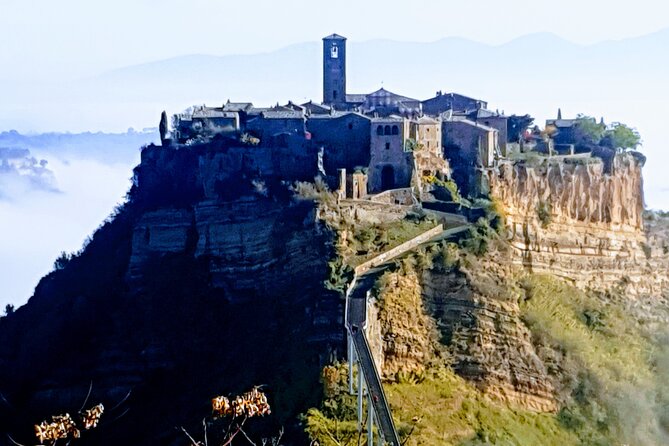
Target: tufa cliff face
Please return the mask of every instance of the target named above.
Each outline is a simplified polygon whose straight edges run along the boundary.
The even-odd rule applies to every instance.
[[[519,291],[509,287],[502,272],[493,265],[477,264],[472,270],[432,268],[419,265],[387,273],[380,279],[374,303],[370,309],[368,331],[373,352],[381,374],[387,380],[419,379],[428,369],[447,364],[459,375],[467,379],[492,398],[538,412],[554,412],[558,408],[556,391],[547,372],[547,366],[540,358],[532,342],[531,333],[522,321],[518,303]],[[496,273],[480,273],[484,270]]]
[[[659,294],[669,283],[666,273],[667,259],[660,251],[651,249],[644,229],[643,212],[643,186],[642,175],[643,157],[634,153],[617,154],[612,161],[610,172],[606,172],[602,161],[596,158],[548,159],[542,163],[510,162],[501,164],[498,169],[487,172],[491,195],[501,206],[505,215],[509,240],[512,247],[511,261],[533,271],[548,272],[569,280],[581,287],[605,289],[622,280],[632,283],[629,291],[634,294]]]

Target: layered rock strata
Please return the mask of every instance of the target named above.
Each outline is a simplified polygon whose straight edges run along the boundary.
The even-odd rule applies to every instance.
[[[610,172],[605,171],[604,163],[596,158],[545,159],[542,163],[516,162],[503,163],[496,169],[487,172],[491,195],[503,208],[508,229],[508,238],[512,248],[511,261],[532,270],[551,273],[569,280],[581,287],[607,289],[622,279],[632,284],[629,290],[633,295],[657,294],[669,286],[667,271],[669,261],[663,252],[649,248],[649,241],[644,230],[643,209],[642,160],[632,153],[617,154],[612,162]]]

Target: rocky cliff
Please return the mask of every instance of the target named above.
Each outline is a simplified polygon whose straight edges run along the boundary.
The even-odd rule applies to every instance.
[[[284,425],[288,439],[301,438],[296,416],[317,398],[319,366],[343,352],[342,301],[338,294],[322,287],[329,274],[327,262],[333,254],[333,235],[317,217],[315,201],[298,197],[276,177],[285,166],[259,164],[273,157],[244,157],[244,152],[211,144],[186,148],[146,147],[127,203],[94,234],[90,243],[64,267],[43,278],[28,304],[0,322],[0,431],[30,444],[32,424],[53,414],[78,411],[92,382],[91,401],[104,403],[109,410],[98,434],[86,435],[79,444],[183,444],[186,437],[173,428],[182,424],[198,432],[202,418],[209,414],[208,401],[214,395],[245,391],[254,385],[265,384],[275,415],[254,428],[260,434],[273,435]]]
[[[65,266],[47,275],[27,305],[0,321],[0,431],[29,444],[32,423],[59,412],[78,410],[92,383],[91,399],[111,407],[108,417],[113,426],[87,436],[80,444],[185,444],[174,426],[200,427],[210,396],[243,391],[264,383],[276,416],[253,428],[271,435],[284,425],[290,445],[306,442],[296,416],[320,401],[318,373],[323,364],[344,359],[343,302],[341,296],[352,267],[435,226],[435,222],[413,207],[372,202],[340,201],[313,185],[291,185],[312,175],[314,157],[293,158],[266,148],[234,147],[216,141],[189,147],[145,147],[127,202],[95,232],[90,243]],[[648,419],[653,420],[653,440],[663,438],[660,413],[667,396],[653,376],[665,360],[647,327],[659,330],[669,295],[667,226],[662,219],[644,220],[640,157],[630,153],[617,155],[608,167],[593,157],[511,160],[484,172],[493,200],[504,215],[506,226],[499,236],[486,221],[478,222],[461,242],[421,246],[382,276],[373,293],[369,326],[370,340],[383,376],[408,398],[426,381],[432,402],[452,415],[453,432],[439,433],[443,426],[420,427],[428,439],[407,444],[439,444],[445,438],[490,440],[482,414],[508,416],[519,426],[531,419],[532,436],[547,444],[557,438],[619,438],[642,439],[619,421],[633,378],[650,396]],[[603,400],[597,393],[610,385],[615,396]],[[395,412],[414,417],[403,405]]]
[[[634,153],[625,153],[614,156],[609,171],[605,170],[604,162],[597,158],[583,157],[558,157],[527,161],[503,162],[497,169],[486,172],[492,197],[501,205],[509,232],[507,236],[513,249],[511,257],[513,262],[539,272],[549,272],[571,281],[582,287],[605,289],[622,280],[631,283],[630,292],[636,294],[658,294],[669,285],[666,256],[645,231],[643,217],[644,206],[642,173],[643,157]]]

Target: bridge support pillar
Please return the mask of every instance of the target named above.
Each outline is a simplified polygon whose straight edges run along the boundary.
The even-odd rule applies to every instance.
[[[363,414],[363,407],[364,385],[364,380],[362,368],[358,362],[358,399],[357,397],[358,405],[358,429],[360,433],[363,428],[364,423]]]
[[[374,415],[373,406],[371,398],[371,394],[368,394],[368,424],[367,428],[368,432],[368,440],[367,444],[374,446],[373,437]]]

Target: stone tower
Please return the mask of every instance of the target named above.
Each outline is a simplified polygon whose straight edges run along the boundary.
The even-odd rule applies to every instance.
[[[323,103],[330,105],[342,104],[346,102],[346,38],[336,34],[331,35],[323,38]]]

